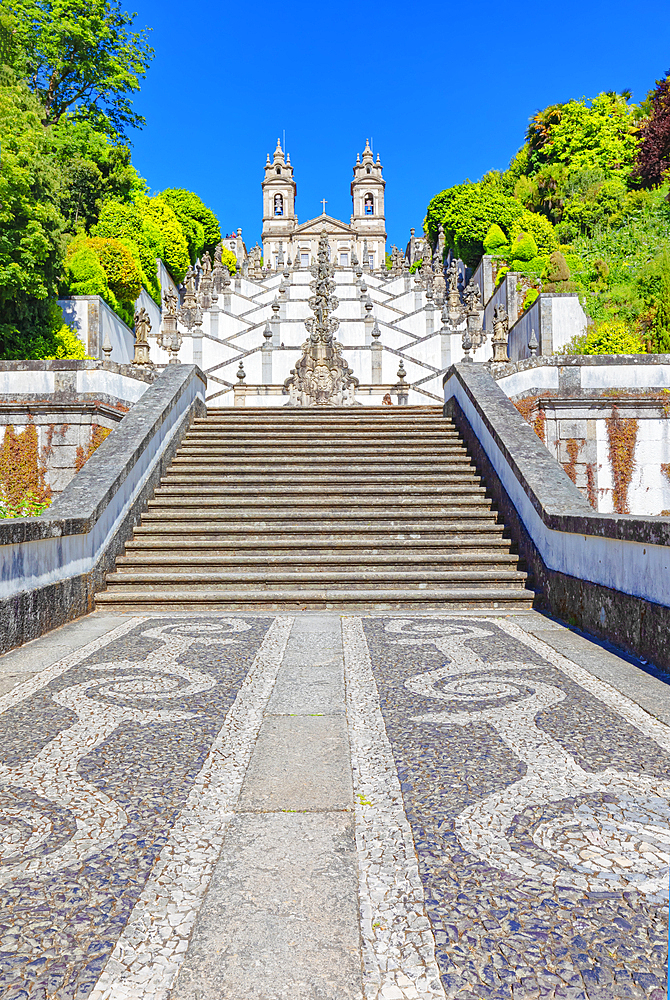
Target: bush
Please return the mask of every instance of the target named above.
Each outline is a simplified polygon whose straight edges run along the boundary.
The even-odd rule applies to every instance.
[[[559,241],[556,231],[550,221],[544,216],[534,212],[523,211],[514,221],[510,229],[510,237],[514,239],[523,232],[533,237],[536,245],[536,253],[548,254],[557,249],[559,245]]]
[[[57,359],[86,359],[85,347],[83,343],[72,328],[64,323],[60,330],[56,333],[54,338],[56,345],[55,353],[45,358],[46,360]]]
[[[526,293],[522,305],[522,311],[525,311],[529,309],[537,299],[539,295],[538,289],[534,288],[529,288]]]
[[[538,256],[538,248],[533,236],[529,233],[522,232],[517,235],[510,249],[510,256],[512,260],[512,269],[515,270],[515,261],[527,262],[532,260]]]
[[[192,192],[182,189],[167,189],[161,193],[161,197],[171,206],[181,224],[188,243],[192,264],[206,249],[212,257],[221,238],[220,225],[214,213],[206,207],[200,198]]]
[[[474,267],[484,252],[484,241],[492,225],[496,224],[509,237],[512,233],[514,222],[525,213],[523,207],[516,199],[505,194],[497,183],[463,184],[443,192],[430,202],[424,228],[430,233],[431,226],[436,226],[437,222],[442,222],[447,242],[468,266]],[[440,211],[443,217],[435,218]]]
[[[508,245],[508,240],[501,227],[494,222],[490,227],[484,239],[483,244],[484,250],[486,254],[493,255],[504,253]]]
[[[645,354],[645,346],[640,334],[623,321],[614,319],[601,322],[589,328],[585,334],[575,337],[556,354],[567,354],[602,355],[609,354]]]
[[[145,219],[138,209],[134,206],[111,200],[102,205],[98,222],[91,230],[92,236],[114,238],[123,243],[140,263],[141,275],[141,282],[155,301],[160,305],[160,289],[157,277],[156,259],[163,256],[163,242],[159,228],[149,219]]]
[[[135,258],[128,248],[117,239],[100,237],[78,237],[69,244],[66,253],[66,265],[77,288],[73,294],[104,294],[109,291],[119,302],[132,303],[138,298],[141,288],[141,274]],[[100,274],[93,261],[94,256],[105,275],[105,282],[101,283]],[[82,291],[83,284],[89,287],[97,285],[100,289],[96,291]]]
[[[151,223],[160,234],[162,242],[162,258],[173,278],[178,283],[182,282],[190,264],[189,248],[180,223],[174,211],[163,198],[158,196],[142,200],[137,205],[144,221]]]
[[[74,295],[99,295],[109,302],[110,296],[110,291],[106,273],[101,263],[98,255],[88,241],[78,241],[70,244],[65,264],[65,277],[66,291]]]
[[[222,248],[222,263],[228,270],[230,274],[235,274],[237,270],[237,259],[235,255],[231,250],[224,246]]]

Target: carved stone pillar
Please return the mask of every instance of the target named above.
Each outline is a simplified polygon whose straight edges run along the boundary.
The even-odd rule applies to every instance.
[[[382,384],[382,356],[383,350],[380,341],[381,332],[376,321],[371,332],[371,380],[372,384]]]
[[[262,372],[262,383],[270,385],[273,379],[273,361],[272,332],[268,323],[266,326],[263,334],[264,342],[261,352]]]

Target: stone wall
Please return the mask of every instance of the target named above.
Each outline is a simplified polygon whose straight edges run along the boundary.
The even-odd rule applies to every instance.
[[[586,331],[587,317],[580,303],[578,295],[571,293],[552,293],[542,292],[531,307],[517,317],[510,312],[510,327],[508,339],[508,355],[513,362],[532,357],[528,345],[534,329],[539,346],[538,351],[540,355],[548,356],[559,352],[574,336],[581,335]]]
[[[0,362],[0,444],[4,437],[6,427],[11,424],[18,434],[32,421],[37,430],[40,456],[46,470],[46,479],[54,494],[62,492],[102,435],[96,428],[109,431],[116,427],[130,408],[143,394],[151,383],[151,377],[127,366],[89,361],[56,360],[52,361],[32,361]]]
[[[492,366],[493,376],[541,438],[549,451],[596,510],[603,513],[615,512],[648,515],[665,515],[670,509],[670,401],[670,355],[638,355],[634,356],[560,356],[532,359],[516,364]]]
[[[666,640],[670,625],[670,518],[596,513],[502,390],[492,377],[489,365],[460,364],[452,367],[445,377],[445,411],[452,415],[462,432],[478,468],[529,571],[529,583],[537,593],[535,605],[666,669],[670,668],[670,646]]]
[[[4,625],[0,633],[0,651],[14,647],[93,609],[94,595],[104,584],[105,573],[111,570],[167,468],[194,416],[205,414],[205,379],[195,366],[170,366],[150,386],[43,516],[0,520],[0,619]]]
[[[132,361],[134,354],[134,333],[99,295],[73,296],[57,301],[62,310],[64,322],[73,328],[84,345],[89,358],[103,360],[102,348],[107,336],[112,346],[111,360],[118,364],[127,364]]]

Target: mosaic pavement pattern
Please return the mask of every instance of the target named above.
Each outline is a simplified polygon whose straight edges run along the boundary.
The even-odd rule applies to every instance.
[[[377,746],[377,763],[358,775],[357,837],[365,843],[368,832],[381,831],[381,841],[369,855],[367,951],[383,980],[386,968],[401,969],[397,996],[404,996],[417,945],[404,937],[410,920],[384,861],[394,855],[393,839],[381,829],[396,817],[396,842],[404,820],[397,801],[379,794],[391,783],[381,744],[386,740],[393,757],[406,818],[418,859],[418,869],[443,994],[435,981],[419,995],[502,1000],[542,997],[597,1000],[616,998],[665,998],[668,945],[668,866],[670,851],[670,731],[612,689],[504,619],[411,618],[344,619],[345,653],[350,697],[359,702],[358,716],[369,747]],[[427,969],[434,968],[429,948],[423,947]],[[374,720],[379,705],[386,733]]]
[[[111,997],[118,974],[151,997],[170,981],[184,953],[199,900],[203,896],[239,788],[288,634],[289,620],[222,618],[216,620],[132,619],[2,699],[0,859],[0,994],[4,999]]]
[[[670,842],[670,728],[505,617],[387,616],[341,618],[343,669],[353,782],[361,930],[361,995],[367,1000],[617,1000],[666,1000]],[[0,697],[0,1000],[167,1000],[176,980],[242,788],[293,625],[292,617],[214,616],[132,618]]]

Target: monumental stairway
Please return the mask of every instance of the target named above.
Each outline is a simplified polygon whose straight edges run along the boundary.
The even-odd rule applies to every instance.
[[[99,607],[132,610],[162,606],[186,609],[401,607],[531,608],[533,594],[524,588],[525,578],[479,476],[452,422],[435,407],[381,407],[222,409],[194,421],[160,485],[97,602]]]

